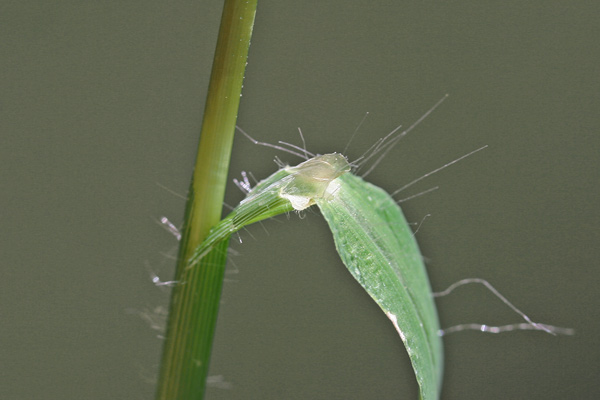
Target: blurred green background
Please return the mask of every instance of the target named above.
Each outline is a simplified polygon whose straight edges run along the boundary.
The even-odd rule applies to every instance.
[[[441,189],[402,204],[409,220],[417,223],[430,213],[417,234],[436,291],[466,277],[484,277],[536,321],[576,328],[574,337],[555,337],[535,331],[495,335],[467,332],[445,337],[446,368],[442,399],[591,399],[600,397],[599,300],[598,186],[600,134],[599,24],[600,6],[598,2],[527,1],[398,2],[394,1],[277,1],[260,0],[238,124],[259,140],[300,142],[296,129],[303,129],[309,150],[320,153],[343,150],[365,112],[370,113],[347,153],[354,159],[398,124],[408,126],[448,92],[448,100],[395,148],[368,180],[390,191],[484,144],[489,148],[413,186],[402,198],[439,185]],[[0,399],[152,399],[162,343],[144,318],[168,304],[168,292],[152,285],[152,274],[171,279],[176,241],[155,222],[163,215],[178,225],[185,202],[162,187],[184,195],[189,183],[222,4],[218,1],[118,1],[96,2],[31,0],[0,5],[0,105],[2,212],[1,336]],[[405,351],[393,327],[340,263],[324,221],[314,212],[268,222],[242,233],[226,277],[211,371],[214,383],[205,399],[417,399],[417,388]],[[467,287],[437,301],[443,327],[468,322],[501,324],[521,321],[482,287]],[[294,157],[254,145],[238,135],[230,171],[232,179],[245,169],[261,179],[275,170],[274,155],[294,164]],[[232,184],[225,201],[234,206],[243,196]]]

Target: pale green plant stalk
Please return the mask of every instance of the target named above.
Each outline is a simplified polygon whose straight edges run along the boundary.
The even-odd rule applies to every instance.
[[[219,221],[221,214],[229,163],[249,45],[254,22],[257,0],[226,0],[224,6],[208,91],[196,163],[189,191],[175,279],[178,283],[173,289],[156,399],[201,399],[204,393],[224,273],[228,240],[221,241],[199,263],[196,269],[187,269],[188,261],[194,250],[204,239],[212,226]]]

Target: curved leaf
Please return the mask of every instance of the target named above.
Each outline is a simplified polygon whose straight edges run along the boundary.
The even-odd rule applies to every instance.
[[[443,364],[442,342],[438,335],[439,324],[430,286],[422,258],[412,231],[395,201],[383,190],[351,174],[344,174],[331,183],[337,185],[332,196],[317,200],[317,204],[328,223],[334,237],[336,247],[344,263],[355,278],[378,304],[394,325],[406,347],[420,388],[421,399],[438,399],[442,380]]]
[[[301,210],[316,203],[327,221],[332,232],[337,250],[350,272],[382,309],[397,330],[408,352],[420,389],[420,397],[425,400],[438,399],[442,380],[443,360],[441,339],[438,335],[439,324],[430,286],[422,258],[412,232],[400,209],[391,196],[381,189],[348,172],[350,168],[345,157],[336,153],[311,158],[295,167],[288,167],[281,169],[259,183],[229,215],[211,230],[206,240],[197,248],[188,265],[190,269],[217,244],[245,225],[292,210]]]

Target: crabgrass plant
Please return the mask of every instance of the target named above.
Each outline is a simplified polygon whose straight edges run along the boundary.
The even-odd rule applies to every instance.
[[[305,159],[298,166],[281,165],[278,171],[251,187],[249,180],[237,184],[248,193],[246,197],[224,220],[219,220],[246,59],[257,1],[226,0],[224,9],[207,100],[197,161],[189,193],[175,280],[179,283],[173,289],[157,399],[199,399],[203,397],[226,259],[226,251],[231,234],[249,224],[284,213],[303,210],[313,205],[318,207],[331,229],[337,251],[351,274],[380,307],[397,331],[407,350],[423,400],[436,400],[440,395],[443,371],[443,354],[441,336],[446,333],[468,329],[497,332],[519,329],[542,330],[552,334],[572,332],[564,329],[534,322],[500,295],[489,283],[479,279],[465,279],[436,295],[446,295],[460,285],[480,282],[525,319],[525,323],[502,327],[473,324],[467,324],[444,330],[440,329],[432,290],[414,234],[393,196],[406,187],[484,148],[480,148],[433,171],[391,194],[363,180],[398,141],[432,111],[435,106],[402,133],[397,129],[378,141],[360,158],[351,162],[341,153],[312,154],[303,147],[282,143],[288,147],[269,145]]]

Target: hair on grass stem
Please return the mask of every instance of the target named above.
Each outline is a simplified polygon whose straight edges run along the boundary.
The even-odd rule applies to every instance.
[[[239,131],[254,144],[272,148],[278,150],[297,156],[303,159],[306,159],[306,156],[302,154],[284,147],[272,144],[266,142],[262,142],[255,139],[242,129],[238,126],[236,124],[236,129]]]
[[[553,335],[559,334],[570,335],[574,335],[574,330],[570,328],[563,328],[541,323],[533,322],[531,318],[519,309],[486,280],[479,278],[467,278],[456,282],[443,291],[433,293],[433,297],[442,297],[448,295],[459,287],[469,284],[481,284],[495,296],[499,299],[512,310],[524,319],[527,323],[513,324],[496,327],[483,324],[467,323],[469,324],[462,324],[440,330],[440,336],[450,333],[466,330],[478,330],[482,332],[494,333],[498,333],[524,329],[529,330],[540,330]]]
[[[392,197],[397,194],[411,186],[424,179],[464,159],[475,153],[476,153],[488,147],[488,145],[485,145],[464,155],[428,173],[427,173],[420,177],[412,181],[396,190],[389,195]]]
[[[354,138],[357,134],[360,128],[366,119],[369,114],[367,111],[359,123],[356,127],[346,145],[342,153],[342,154],[346,154],[348,149]]]
[[[393,130],[381,140],[378,143],[373,149],[371,154],[361,161],[361,165],[359,165],[358,170],[354,172],[358,174],[361,167],[372,157],[383,151],[383,154],[380,155],[368,169],[367,171],[360,176],[364,178],[370,174],[378,165],[399,141],[399,140],[405,136],[417,126],[433,112],[448,96],[447,94],[443,97],[419,118],[405,130],[394,136],[393,136],[400,128],[400,126]]]

